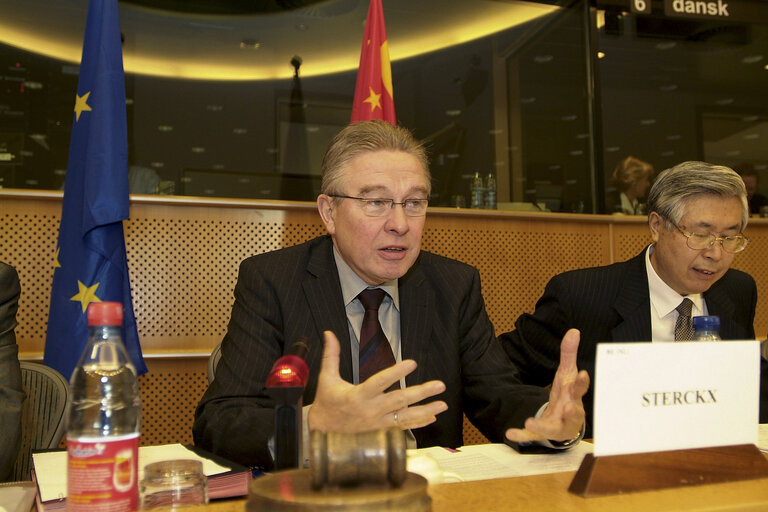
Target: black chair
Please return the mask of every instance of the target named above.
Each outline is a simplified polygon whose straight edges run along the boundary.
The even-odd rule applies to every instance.
[[[209,358],[207,368],[207,376],[209,384],[213,382],[215,375],[215,371],[219,361],[221,357],[221,344],[218,344],[213,350]]]
[[[58,447],[63,437],[65,426],[65,416],[71,401],[69,383],[58,371],[42,364],[29,362],[20,362],[22,383],[27,396],[22,406],[22,443],[11,476],[14,481],[31,480],[32,454],[34,450],[53,449]]]

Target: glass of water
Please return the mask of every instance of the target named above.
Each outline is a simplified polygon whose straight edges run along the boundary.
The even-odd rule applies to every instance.
[[[201,461],[181,459],[156,462],[145,466],[143,478],[140,483],[141,509],[146,510],[157,508],[176,509],[184,506],[208,504],[208,496],[207,479],[203,472]]]

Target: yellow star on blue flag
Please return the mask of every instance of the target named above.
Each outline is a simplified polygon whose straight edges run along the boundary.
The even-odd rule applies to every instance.
[[[87,308],[92,302],[111,301],[123,304],[122,339],[138,375],[146,372],[139,341],[131,295],[122,221],[129,217],[126,104],[119,17],[117,0],[92,0],[89,6],[74,111],[57,249],[55,257],[44,362],[66,376],[71,375],[88,340]]]
[[[77,284],[79,289],[78,293],[70,298],[70,300],[80,302],[82,307],[82,312],[86,313],[88,306],[93,302],[102,302],[96,295],[96,291],[99,285],[98,282],[90,287],[85,285],[80,281],[78,280]]]

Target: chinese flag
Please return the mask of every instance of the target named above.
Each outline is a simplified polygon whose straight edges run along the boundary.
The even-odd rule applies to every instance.
[[[351,119],[351,123],[375,119],[387,121],[392,124],[396,124],[393,96],[391,70],[385,24],[381,0],[371,0],[365,26]]]

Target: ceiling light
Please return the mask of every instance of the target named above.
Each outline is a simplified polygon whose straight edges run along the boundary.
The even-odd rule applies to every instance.
[[[233,131],[234,134],[238,135],[242,135],[247,133],[249,131],[245,128],[234,128]]]
[[[606,56],[605,52],[601,51],[598,51],[597,54],[598,59],[602,59]]]
[[[243,39],[240,43],[240,49],[248,49],[255,50],[260,48],[260,44],[257,40],[253,39]]]
[[[158,125],[157,127],[158,131],[163,132],[169,132],[173,131],[173,126],[169,125]]]
[[[203,153],[205,152],[205,148],[203,147],[192,147],[191,150],[194,153]]]
[[[750,55],[752,56],[747,56],[743,58],[742,58],[741,62],[745,64],[753,64],[759,62],[763,59],[763,55]]]

